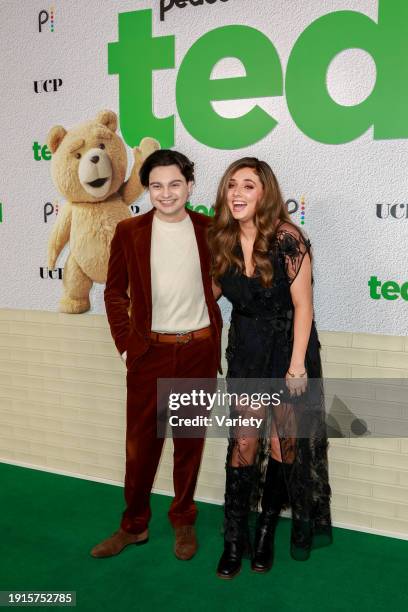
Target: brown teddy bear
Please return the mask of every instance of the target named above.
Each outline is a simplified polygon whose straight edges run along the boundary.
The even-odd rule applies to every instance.
[[[54,269],[59,255],[69,240],[70,252],[65,264],[63,274],[64,291],[59,310],[66,313],[83,313],[90,309],[89,293],[93,283],[106,283],[111,242],[117,223],[131,215],[128,207],[140,196],[143,190],[138,173],[144,159],[160,146],[153,138],[144,138],[138,147],[134,148],[134,163],[129,179],[125,182],[127,163],[127,153],[122,139],[115,133],[117,128],[117,116],[113,111],[105,110],[98,113],[95,119],[84,123],[68,131],[61,126],[52,127],[48,135],[47,144],[53,154],[51,168],[53,182],[67,200],[52,229],[48,245],[48,269]]]

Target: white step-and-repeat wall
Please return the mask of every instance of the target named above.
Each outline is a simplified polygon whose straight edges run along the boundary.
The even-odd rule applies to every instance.
[[[408,333],[408,272],[407,257],[408,195],[407,163],[408,155],[408,3],[404,0],[198,0],[56,0],[52,6],[41,0],[22,2],[2,0],[0,12],[3,28],[0,42],[2,70],[1,112],[2,154],[0,158],[0,226],[1,308],[57,311],[62,291],[62,274],[70,245],[65,246],[53,271],[47,268],[47,244],[51,230],[67,200],[51,179],[51,153],[46,143],[49,130],[59,124],[69,132],[81,123],[94,119],[103,108],[119,114],[118,133],[127,145],[129,174],[133,161],[132,149],[145,135],[158,139],[163,148],[175,147],[196,162],[196,181],[191,207],[210,215],[217,184],[228,163],[247,154],[268,161],[279,179],[293,219],[308,233],[314,249],[315,303],[317,326],[321,330],[403,335]],[[104,314],[103,283],[95,283],[91,292],[91,312]],[[131,205],[131,214],[141,214],[151,207],[145,194]]]

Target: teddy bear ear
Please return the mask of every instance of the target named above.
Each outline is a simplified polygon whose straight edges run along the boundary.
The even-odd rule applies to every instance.
[[[52,128],[49,132],[47,138],[47,144],[52,153],[55,153],[61,143],[67,132],[63,126],[57,125]]]
[[[117,128],[117,115],[112,111],[108,110],[104,110],[99,112],[96,118],[96,122],[104,125],[113,132],[115,132]]]

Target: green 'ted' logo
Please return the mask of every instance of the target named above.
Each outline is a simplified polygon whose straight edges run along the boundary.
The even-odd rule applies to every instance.
[[[408,138],[408,75],[405,68],[408,55],[408,0],[378,0],[378,23],[361,13],[352,11],[339,11],[322,16],[308,26],[295,43],[288,60],[285,81],[279,56],[271,40],[258,30],[247,26],[231,25],[209,31],[197,40],[188,51],[179,66],[176,89],[177,110],[185,127],[196,140],[212,148],[237,149],[251,145],[268,135],[278,122],[258,106],[239,118],[222,118],[212,107],[211,101],[283,96],[285,91],[288,108],[297,127],[311,139],[328,144],[341,144],[357,139],[373,125],[375,140]],[[108,45],[109,74],[119,74],[119,96],[121,131],[127,143],[134,147],[147,134],[159,140],[163,148],[174,146],[175,139],[174,116],[159,118],[153,115],[152,74],[154,70],[175,68],[175,36],[152,37],[152,10],[119,13],[119,41]],[[363,49],[371,55],[376,65],[377,77],[374,89],[364,101],[354,106],[341,106],[330,97],[326,84],[327,70],[334,57],[342,51],[351,48]],[[246,76],[211,80],[210,76],[215,64],[225,57],[237,57],[245,67]]]
[[[371,276],[368,282],[369,289],[371,299],[379,300],[382,297],[387,300],[396,300],[401,296],[403,300],[408,301],[408,282],[404,282],[401,286],[395,281],[387,281],[383,282],[379,280],[377,276]]]

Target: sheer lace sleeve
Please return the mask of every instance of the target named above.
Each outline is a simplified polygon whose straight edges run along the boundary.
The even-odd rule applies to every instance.
[[[284,257],[286,273],[290,284],[294,281],[298,274],[306,254],[310,255],[311,247],[310,241],[305,237],[302,234],[296,226],[289,223],[284,223],[277,229],[276,238],[278,242],[279,249]]]

